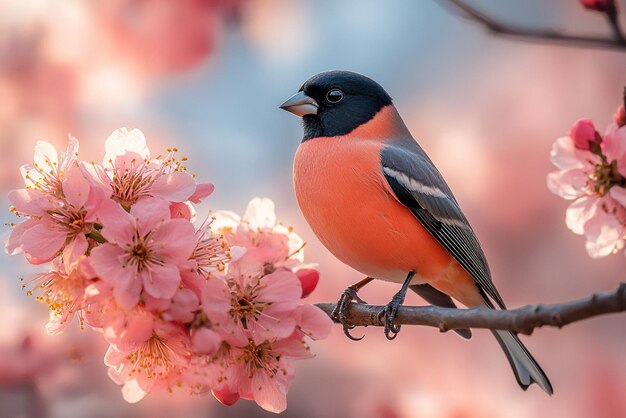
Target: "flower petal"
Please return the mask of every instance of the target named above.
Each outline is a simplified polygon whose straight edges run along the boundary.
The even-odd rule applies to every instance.
[[[135,227],[135,219],[116,202],[106,198],[101,204],[97,211],[97,215],[103,226],[101,233],[109,242],[125,245],[132,242],[133,234]]]
[[[622,127],[615,130],[606,135],[603,141],[602,146],[603,151],[609,162],[617,161],[617,167],[620,174],[626,177],[626,127]]]
[[[136,403],[143,399],[147,393],[143,391],[143,390],[138,384],[136,379],[132,379],[124,383],[122,390],[122,394],[124,399],[129,403]]]
[[[82,170],[78,167],[72,167],[66,174],[64,181],[63,179],[62,187],[64,195],[68,203],[69,203],[78,209],[84,206],[89,196],[90,186],[88,181],[83,177]]]
[[[178,218],[166,222],[158,228],[153,237],[157,253],[166,260],[175,263],[181,263],[189,259],[197,243],[194,226],[188,220]]]
[[[156,228],[162,223],[170,219],[169,203],[162,199],[158,198],[147,197],[140,200],[131,207],[130,214],[136,219],[137,229],[140,235],[145,235]]]
[[[614,252],[624,248],[624,227],[617,219],[614,215],[608,213],[600,207],[595,212],[594,216],[585,223],[584,228],[585,235],[587,239],[586,248],[589,255],[593,258],[603,257],[611,254]]]
[[[267,302],[290,302],[297,303],[302,295],[302,288],[298,278],[293,272],[281,270],[283,271],[277,271],[271,274],[265,276],[260,280],[264,285],[258,293],[258,299]]]
[[[15,189],[8,192],[8,197],[17,212],[22,214],[38,216],[44,215],[46,210],[60,205],[60,203],[52,199],[44,193],[38,190],[26,189]]]
[[[576,234],[582,235],[584,232],[584,224],[593,216],[596,211],[596,207],[595,205],[598,199],[598,196],[586,196],[577,200],[570,205],[566,211],[566,224],[570,230]]]
[[[548,188],[551,192],[568,200],[575,199],[583,195],[588,182],[588,176],[584,169],[577,168],[566,170],[548,174],[547,181]]]
[[[222,339],[216,332],[211,329],[205,327],[201,327],[194,331],[192,338],[192,346],[195,353],[207,355],[211,356],[215,354],[221,345]]]
[[[56,257],[59,251],[65,242],[67,235],[66,233],[48,229],[45,224],[40,223],[25,231],[22,236],[22,244],[24,252],[35,258],[39,261],[49,261]]]
[[[15,225],[12,230],[5,244],[5,248],[6,252],[10,255],[15,255],[22,251],[22,239],[24,232],[38,224],[40,220],[34,219],[28,219],[24,221]]]
[[[85,254],[88,248],[88,242],[84,234],[80,233],[72,240],[66,245],[63,251],[63,261],[67,266],[71,266],[78,261],[81,256]]]
[[[243,217],[243,221],[248,223],[251,229],[257,229],[272,228],[276,225],[275,204],[271,199],[258,197],[252,199],[249,203]]]
[[[612,187],[609,191],[610,196],[618,202],[623,206],[626,207],[626,189],[620,186],[616,186],[618,185]]]
[[[257,369],[252,379],[252,389],[255,402],[265,410],[275,413],[281,413],[287,408],[286,393],[287,389],[278,378],[272,378],[262,369]]]
[[[34,161],[36,166],[47,171],[46,168],[53,167],[57,167],[58,163],[58,155],[56,150],[53,145],[47,142],[39,140],[41,141],[37,141],[34,150]]]
[[[128,152],[132,152],[138,154],[142,159],[149,158],[149,153],[144,134],[138,129],[132,129],[130,132],[126,127],[115,130],[105,142],[105,155],[103,161],[103,166],[111,168],[111,161],[115,161],[116,157],[124,155]]]
[[[176,292],[180,283],[180,273],[177,267],[171,264],[166,264],[164,265],[152,265],[147,269],[140,273],[145,291],[152,296],[156,298],[172,298]]]
[[[159,197],[172,202],[182,202],[188,200],[192,195],[196,189],[196,182],[190,174],[183,172],[175,171],[158,177],[151,188],[151,194],[154,196]]]
[[[315,340],[327,338],[329,336],[333,326],[333,322],[327,314],[315,305],[310,305],[306,304],[298,306],[296,313],[298,326],[302,331],[304,333]]]
[[[199,204],[205,198],[212,194],[215,189],[214,185],[210,183],[200,183],[196,185],[194,193],[190,196],[189,200],[194,203]]]
[[[566,170],[574,168],[582,168],[584,165],[579,158],[578,158],[573,140],[569,137],[560,137],[554,143],[551,152],[551,159],[552,163],[562,170]]]
[[[119,275],[132,273],[131,268],[124,267],[121,259],[125,253],[124,249],[109,243],[105,243],[93,249],[89,258],[91,267],[99,277],[106,281],[115,284],[117,281]]]

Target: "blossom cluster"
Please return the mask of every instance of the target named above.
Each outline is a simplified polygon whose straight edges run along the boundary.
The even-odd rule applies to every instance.
[[[594,258],[601,257],[623,250],[626,246],[626,118],[624,106],[620,106],[614,116],[613,120],[602,136],[590,119],[581,119],[574,123],[567,136],[557,139],[552,148],[551,160],[559,171],[548,174],[548,187],[554,193],[568,200],[573,200],[566,213],[566,224],[574,233],[586,236],[586,248],[589,255]]]
[[[34,164],[21,167],[26,188],[10,191],[11,209],[21,221],[14,225],[5,247],[10,254],[23,253],[30,264],[47,264],[50,268],[23,283],[25,290],[50,307],[49,334],[60,334],[74,318],[99,332],[110,345],[104,359],[110,378],[121,387],[125,400],[136,403],[148,393],[184,387],[192,394],[212,393],[220,402],[231,405],[240,398],[254,400],[264,409],[279,412],[286,408],[286,393],[294,374],[293,361],[312,357],[306,340],[328,337],[332,321],[316,306],[300,302],[316,287],[319,276],[314,267],[303,263],[303,242],[291,229],[277,223],[272,200],[253,198],[243,218],[231,212],[217,212],[202,222],[196,222],[195,204],[212,194],[213,184],[198,183],[185,167],[186,157],[176,158],[177,149],[170,149],[165,156],[151,156],[144,135],[137,129],[131,130],[118,129],[106,141],[102,165],[78,160],[78,141],[70,136],[67,150],[59,154],[50,144],[39,141],[35,148]]]

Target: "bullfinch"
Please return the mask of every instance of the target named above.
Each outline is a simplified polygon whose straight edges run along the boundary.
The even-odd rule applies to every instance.
[[[390,340],[396,336],[400,327],[392,323],[409,287],[433,305],[455,308],[454,299],[468,307],[507,308],[492,281],[487,261],[475,234],[448,185],[431,160],[410,133],[387,93],[380,85],[368,77],[349,71],[330,71],[315,75],[306,81],[296,94],[279,107],[303,118],[304,135],[294,158],[294,183],[297,200],[303,215],[316,235],[329,251],[341,261],[365,275],[365,279],[347,288],[332,315],[344,325],[347,336],[351,327],[345,320],[346,309],[353,300],[361,301],[356,292],[373,279],[402,283],[401,289],[381,312],[380,318],[385,321],[385,334]],[[525,389],[534,382],[549,394],[553,393],[551,383],[539,365],[516,335],[510,331],[492,330],[494,335],[505,353],[520,386]],[[471,338],[471,330],[456,330],[464,338]]]

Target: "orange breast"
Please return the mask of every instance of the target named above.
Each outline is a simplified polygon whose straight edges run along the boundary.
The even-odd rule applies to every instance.
[[[343,137],[339,138],[318,138],[304,142],[298,149],[294,164],[294,178],[296,195],[303,214],[322,243],[339,259],[362,273],[379,279],[402,282],[409,271],[414,270],[422,277],[434,277],[451,263],[451,257],[421,225],[405,206],[399,203],[387,190],[382,172],[379,153],[384,143],[377,141]]]
[[[419,222],[409,210],[395,199],[387,187],[382,170],[379,153],[384,144],[380,140],[358,139],[349,137],[317,138],[303,142],[296,153],[294,164],[294,180],[296,196],[302,212],[320,241],[341,261],[367,276],[394,282],[402,283],[410,270],[417,273],[413,283],[429,283],[436,288],[469,306],[474,306],[482,303],[474,280]]]

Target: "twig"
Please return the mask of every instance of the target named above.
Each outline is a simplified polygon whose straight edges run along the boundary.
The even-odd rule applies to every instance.
[[[554,30],[529,28],[506,24],[497,20],[467,4],[461,0],[438,0],[441,2],[448,3],[463,11],[466,17],[481,24],[489,31],[495,35],[501,36],[505,36],[522,40],[537,42],[551,42],[569,46],[626,50],[626,38],[620,28],[616,9],[612,12],[607,10],[606,15],[613,32],[614,38],[563,34]]]
[[[405,306],[400,307],[395,323],[399,325],[419,325],[435,327],[444,332],[449,330],[467,328],[480,328],[506,330],[529,335],[537,328],[544,326],[552,326],[560,328],[573,322],[601,315],[626,311],[626,283],[621,283],[615,291],[607,293],[595,294],[587,298],[558,304],[542,305],[531,305],[517,309],[507,310],[494,310],[486,308],[458,309],[429,306],[425,307]],[[380,326],[385,325],[378,319],[378,314],[384,306],[375,306],[358,303],[354,303],[348,308],[347,317],[349,323],[356,326]],[[321,303],[316,305],[329,315],[335,307],[335,303]]]

